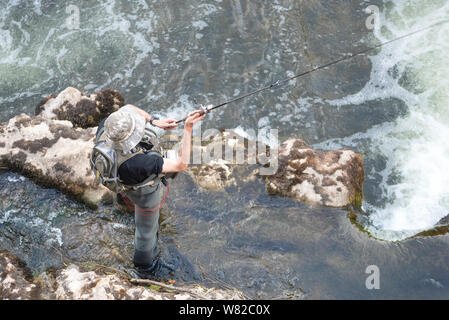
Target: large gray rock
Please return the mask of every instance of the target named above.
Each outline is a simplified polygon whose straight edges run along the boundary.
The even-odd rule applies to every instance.
[[[69,87],[57,95],[53,95],[43,100],[36,108],[36,117],[31,117],[25,114],[21,114],[0,125],[0,167],[5,167],[25,175],[42,185],[56,188],[94,207],[99,201],[111,201],[112,194],[103,186],[93,185],[94,177],[90,169],[89,158],[90,151],[93,146],[96,127],[102,119],[120,108],[123,104],[123,99],[117,91],[107,89],[87,96],[75,88]]]
[[[101,201],[108,201],[111,195],[106,187],[93,185],[94,177],[89,164],[89,154],[94,144],[95,128],[75,128],[70,121],[54,120],[38,116],[32,118],[25,114],[21,114],[11,119],[4,125],[0,127],[0,165],[25,175],[42,185],[56,188],[85,202],[93,205]]]
[[[309,203],[335,207],[344,207],[352,204],[360,208],[363,197],[364,168],[362,156],[350,150],[323,151],[314,150],[310,147],[301,139],[289,139],[281,145],[279,152],[279,171],[274,175],[266,177],[266,189],[269,194],[276,194],[291,197],[309,202]]]

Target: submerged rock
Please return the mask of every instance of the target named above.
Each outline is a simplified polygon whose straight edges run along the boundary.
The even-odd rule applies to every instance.
[[[199,187],[206,190],[219,191],[223,191],[227,188],[251,181],[254,181],[259,171],[260,164],[256,162],[271,149],[263,143],[254,141],[242,136],[231,130],[221,131],[217,131],[210,140],[203,137],[201,141],[197,138],[193,138],[193,153],[201,156],[202,161],[201,165],[190,165],[187,171],[191,176]],[[235,170],[238,168],[244,170]]]
[[[230,186],[236,184],[235,178],[231,176],[233,169],[230,165],[223,161],[212,162],[212,163],[199,166],[191,166],[187,171],[192,177],[195,181],[198,186],[206,190],[221,191]]]
[[[269,194],[276,194],[291,197],[311,203],[334,207],[343,207],[351,204],[360,208],[363,197],[364,169],[362,156],[350,150],[322,151],[311,149],[302,139],[289,139],[281,145],[279,152],[279,169],[277,173],[271,176],[266,176],[266,189]]]

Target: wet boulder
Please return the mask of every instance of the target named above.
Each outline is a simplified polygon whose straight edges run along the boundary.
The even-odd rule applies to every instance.
[[[94,185],[94,176],[90,168],[89,158],[90,152],[94,144],[93,140],[97,128],[75,128],[72,122],[45,118],[40,115],[32,118],[25,114],[19,114],[0,127],[0,166],[25,175],[41,185],[58,189],[86,203],[95,206],[99,201],[109,202],[112,198],[111,192],[101,185]]]
[[[291,138],[284,142],[279,149],[279,168],[275,175],[265,176],[266,187],[266,191],[270,194],[290,197],[305,201],[310,203],[333,207],[344,207],[350,205],[360,207],[363,196],[364,168],[362,156],[350,150],[337,150],[327,151],[314,150],[301,139],[295,139]]]
[[[58,189],[94,207],[98,202],[110,202],[113,195],[109,190],[101,185],[94,185],[94,177],[90,167],[89,156],[94,143],[96,128],[101,120],[124,105],[124,98],[115,90],[107,89],[91,94],[85,94],[74,87],[69,87],[57,94],[52,95],[42,100],[36,108],[34,118],[24,114],[17,115],[5,123],[0,123],[0,167],[4,167],[29,177],[39,184]]]
[[[124,98],[115,90],[109,89],[105,89],[93,94],[85,94],[73,87],[68,87],[59,94],[55,94],[43,99],[37,106],[35,110],[35,115],[40,115],[45,118],[59,120],[68,120],[76,127],[86,128],[98,126],[101,120],[124,105]]]
[[[4,251],[0,251],[0,300],[17,300],[30,299],[34,298],[37,292],[38,288],[33,282],[31,272],[26,268],[25,263],[20,260],[8,252]]]

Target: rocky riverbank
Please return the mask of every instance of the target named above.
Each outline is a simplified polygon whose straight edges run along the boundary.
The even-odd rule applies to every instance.
[[[175,300],[205,299],[216,300],[224,299],[229,300],[244,299],[243,293],[236,291],[208,288],[197,285],[185,287],[154,282],[144,286],[134,285],[128,275],[112,270],[98,268],[94,271],[81,271],[79,267],[73,264],[57,271],[46,271],[33,278],[23,261],[3,250],[0,254],[0,300],[26,300],[35,299],[58,300]]]

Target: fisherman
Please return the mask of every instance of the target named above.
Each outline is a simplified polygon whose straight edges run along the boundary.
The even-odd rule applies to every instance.
[[[176,159],[163,158],[161,154],[155,151],[149,152],[138,152],[141,141],[144,135],[145,127],[147,122],[154,126],[168,131],[177,127],[176,120],[170,118],[160,119],[135,106],[128,104],[111,114],[101,122],[97,130],[97,141],[103,139],[108,146],[117,154],[118,169],[117,173],[121,183],[126,186],[125,191],[117,195],[118,201],[122,197],[127,204],[132,204],[134,208],[135,224],[134,252],[133,261],[137,275],[142,278],[149,278],[165,264],[159,257],[158,239],[159,219],[159,210],[163,201],[162,183],[167,184],[161,175],[165,173],[174,173],[186,170],[190,159],[192,131],[194,124],[202,120],[206,115],[199,109],[189,113],[185,120],[184,131],[179,154]]]

